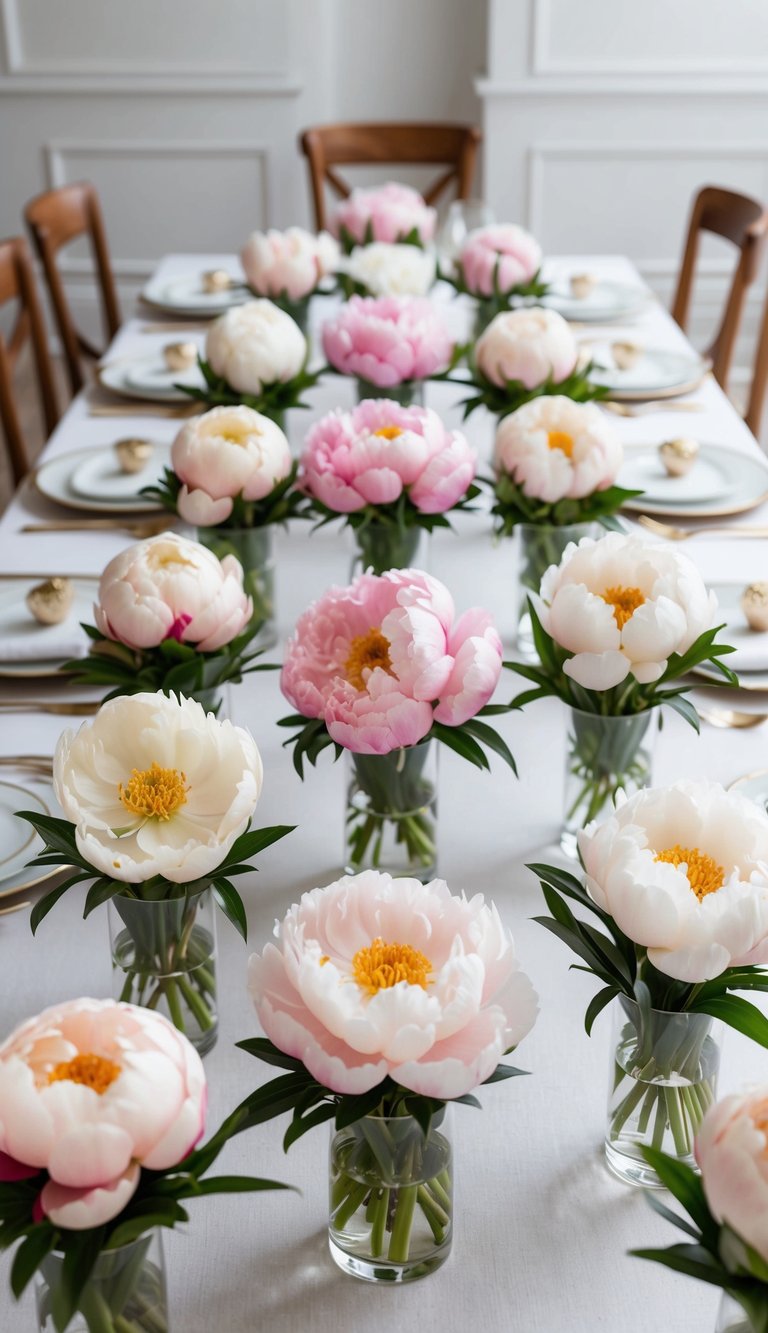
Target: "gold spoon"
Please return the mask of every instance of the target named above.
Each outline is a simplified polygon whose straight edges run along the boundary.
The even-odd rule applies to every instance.
[[[685,529],[663,522],[646,515],[639,515],[637,521],[640,525],[655,535],[673,541],[683,541],[698,535],[708,536],[717,535],[726,535],[730,537],[757,538],[768,538],[768,527],[730,526],[719,525],[711,526],[701,526]]]
[[[27,900],[28,901],[23,901],[4,908],[0,909],[0,916],[10,914],[31,906],[31,902]]]
[[[768,714],[747,712],[731,709],[699,709],[699,714],[702,720],[717,728],[730,729],[748,729],[761,725],[768,720]]]
[[[599,400],[597,405],[612,413],[624,417],[636,417],[650,413],[671,411],[688,412],[704,411],[705,405],[697,401],[665,400],[654,400],[633,405],[611,400]]]

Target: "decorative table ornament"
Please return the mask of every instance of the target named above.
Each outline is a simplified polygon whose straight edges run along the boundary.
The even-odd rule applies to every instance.
[[[59,624],[66,620],[71,611],[74,599],[74,585],[69,578],[55,576],[32,587],[26,595],[25,604],[31,615],[42,625],[52,625]]]
[[[445,1114],[452,1101],[479,1107],[473,1089],[523,1072],[499,1062],[514,1049],[535,1023],[538,1002],[528,977],[518,969],[512,937],[482,896],[452,895],[443,880],[428,884],[369,871],[305,893],[275,928],[276,941],[249,960],[249,987],[265,1037],[238,1043],[247,1052],[287,1071],[249,1097],[250,1113],[265,1120],[292,1109],[284,1149],[322,1121],[332,1121],[329,1246],[334,1261],[347,1273],[375,1282],[405,1282],[431,1273],[447,1259],[452,1240],[453,1194],[452,1150]]]
[[[650,1147],[645,1149],[645,1156],[664,1186],[689,1215],[685,1220],[649,1194],[648,1201],[666,1220],[678,1226],[687,1238],[666,1249],[647,1248],[630,1251],[634,1255],[721,1288],[723,1292],[715,1333],[764,1333],[768,1326],[768,1184],[765,1167],[768,1138],[768,1086],[762,1085],[722,1100],[708,1111],[696,1137],[695,1156],[701,1173],[700,1178],[692,1168]]]
[[[244,570],[231,553],[221,560],[204,546],[171,531],[130,546],[109,562],[100,578],[98,600],[93,607],[96,626],[83,626],[91,641],[89,656],[64,663],[63,669],[78,683],[113,686],[106,699],[128,694],[175,691],[198,700],[208,711],[219,713],[222,685],[239,682],[245,674],[269,668],[256,664],[257,651],[248,652],[260,627],[253,614],[253,604],[243,588]]]
[[[125,437],[117,440],[113,445],[120,469],[127,474],[138,474],[147,466],[154,452],[154,444],[150,439],[139,437]]]
[[[161,1010],[203,1052],[216,1041],[215,919],[210,904],[211,896],[245,940],[247,933],[245,909],[231,878],[253,869],[246,861],[293,830],[285,825],[251,831],[250,822],[262,791],[263,769],[256,743],[247,731],[216,719],[193,700],[159,694],[126,695],[103,705],[94,719],[60,736],[54,756],[53,790],[66,818],[19,812],[38,832],[46,847],[31,864],[43,866],[67,864],[75,873],[37,901],[30,918],[33,933],[61,896],[77,883],[90,882],[83,917],[105,902],[109,902],[114,986],[118,998]]]
[[[566,549],[559,565],[548,568],[539,593],[528,600],[538,664],[509,663],[510,668],[529,682],[531,687],[512,702],[518,707],[540,698],[557,696],[571,709],[566,766],[564,850],[574,855],[576,831],[608,810],[620,788],[628,794],[651,782],[649,747],[656,707],[671,706],[698,731],[698,713],[679,679],[700,663],[710,663],[728,684],[738,685],[738,677],[720,660],[734,649],[715,640],[722,625],[713,627],[717,602],[691,560],[666,546],[612,532],[596,541],[587,537]]]
[[[196,342],[190,341],[178,341],[164,345],[162,350],[163,360],[167,369],[171,371],[183,371],[196,364],[198,351]]]
[[[424,380],[447,371],[453,362],[455,342],[433,305],[426,298],[400,297],[367,298],[352,296],[322,328],[323,350],[329,364],[338,374],[356,377],[358,399],[391,397],[406,407],[421,402]]]
[[[310,301],[324,279],[334,273],[339,259],[339,245],[328,232],[312,233],[295,226],[283,231],[271,229],[267,232],[253,231],[241,252],[241,261],[248,285],[255,296],[268,298],[288,314],[306,337]]]
[[[588,1005],[584,1024],[588,1033],[602,1008],[616,999],[605,1154],[610,1169],[626,1183],[660,1186],[659,1178],[642,1153],[646,1145],[672,1152],[681,1163],[693,1164],[693,1142],[705,1113],[716,1097],[721,1022],[768,1048],[768,1020],[758,1008],[735,991],[768,991],[768,973],[762,965],[768,958],[768,815],[750,800],[712,783],[681,781],[670,787],[641,791],[626,801],[620,797],[613,815],[577,835],[585,873],[584,886],[568,872],[542,864],[529,867],[540,879],[550,916],[535,918],[579,955],[581,968],[599,978],[603,986]],[[574,915],[567,898],[597,918],[599,928]]]
[[[326,415],[309,430],[301,458],[299,486],[310,501],[310,510],[318,517],[320,526],[342,517],[353,533],[357,548],[356,565],[377,574],[414,566],[420,535],[437,527],[450,527],[449,511],[465,509],[479,491],[473,483],[478,459],[462,432],[448,431],[434,410],[416,407],[405,408],[385,398],[365,400],[350,412],[337,410]]]
[[[454,265],[454,272],[440,273],[458,292],[473,297],[477,304],[475,336],[479,336],[498,313],[509,310],[516,300],[542,297],[548,290],[548,284],[541,280],[542,250],[536,239],[522,227],[515,224],[491,224],[471,231],[463,244]]]
[[[698,441],[687,437],[683,437],[664,441],[659,447],[659,456],[668,475],[674,477],[685,477],[694,465],[699,454],[700,448]]]
[[[282,692],[298,711],[278,724],[296,730],[285,744],[294,746],[293,763],[302,778],[305,758],[314,766],[321,751],[333,745],[336,757],[348,750],[354,775],[347,800],[345,862],[350,873],[371,866],[398,874],[432,878],[437,858],[434,779],[429,770],[428,746],[440,741],[480,768],[490,768],[483,746],[495,752],[514,769],[514,759],[504,740],[481,718],[509,711],[510,705],[489,705],[502,669],[501,643],[490,614],[475,607],[456,619],[450,592],[438,581],[417,570],[391,571],[380,577],[362,573],[348,588],[334,587],[304,612],[287,647],[281,679]]]
[[[379,242],[355,247],[348,256],[340,258],[337,267],[337,283],[346,298],[356,295],[372,297],[426,297],[437,279],[437,268],[434,254],[414,244]]]
[[[349,254],[356,246],[368,245],[373,242],[406,243],[416,246],[425,246],[433,240],[437,221],[437,211],[426,204],[422,196],[413,188],[394,182],[388,182],[385,186],[369,189],[356,188],[337,205],[332,225],[345,253]]]
[[[226,1142],[250,1124],[245,1110],[234,1112],[204,1147],[197,1147],[204,1131],[207,1090],[202,1064],[191,1044],[157,1013],[108,1000],[80,999],[60,1003],[20,1026],[0,1047],[0,1202],[0,1249],[19,1243],[11,1269],[11,1288],[18,1299],[34,1277],[39,1333],[169,1333],[168,1307],[160,1230],[188,1222],[184,1201],[204,1195],[288,1188],[279,1182],[244,1176],[205,1177]]]
[[[768,631],[768,581],[750,583],[744,590],[740,599],[740,606],[751,630],[758,632]]]

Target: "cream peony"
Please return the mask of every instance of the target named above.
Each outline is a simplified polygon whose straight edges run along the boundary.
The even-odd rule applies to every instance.
[[[542,580],[539,598],[534,599],[543,628],[560,646],[574,655],[564,662],[563,672],[585,688],[602,692],[622,682],[630,673],[641,685],[656,682],[662,676],[672,653],[683,654],[713,623],[717,602],[714,593],[708,593],[701,576],[691,560],[665,545],[650,544],[637,537],[612,532],[597,540],[586,538],[567,547],[559,565],[550,566]]]
[[[768,1264],[768,1087],[764,1084],[744,1094],[727,1097],[712,1107],[704,1118],[696,1140],[695,1155],[701,1171],[704,1190],[709,1208],[718,1222],[726,1224]]]
[[[475,358],[478,369],[494,385],[504,389],[508,381],[520,382],[528,390],[535,389],[550,379],[557,384],[568,378],[575,370],[578,360],[578,346],[569,325],[557,312],[541,308],[523,308],[500,313],[492,320],[475,345]]]
[[[175,696],[142,693],[113,699],[103,705],[94,719],[84,723],[76,733],[68,730],[61,735],[54,756],[54,791],[65,815],[75,826],[77,847],[84,859],[105,877],[137,884],[158,875],[180,885],[208,875],[221,864],[236,838],[245,831],[259,799],[264,774],[257,746],[248,732],[216,718],[195,701]]]
[[[263,500],[290,473],[292,462],[291,451],[285,434],[274,421],[247,406],[216,407],[184,425],[174,440],[171,455],[172,468],[182,485],[177,502],[178,512],[184,520],[197,526],[215,526],[225,521],[232,513],[234,497],[241,496],[247,501]]]
[[[502,419],[496,434],[494,460],[495,475],[507,474],[519,486],[527,497],[554,504],[564,498],[579,499],[613,486],[624,458],[617,427],[593,405],[576,403],[563,395],[537,397]]]
[[[292,227],[284,231],[252,232],[241,253],[241,260],[248,284],[260,296],[286,299],[293,302],[299,302],[314,292],[321,280],[335,270],[339,254],[338,244],[328,232],[315,235],[299,227]]]
[[[436,265],[434,255],[414,245],[382,242],[375,242],[369,245],[355,248],[346,260],[341,261],[340,269],[354,281],[365,287],[366,293],[374,297],[387,296],[426,296],[436,280]]]
[[[213,322],[206,336],[205,356],[214,373],[224,379],[231,388],[240,393],[258,396],[266,386],[279,382],[286,382],[298,375],[306,360],[307,343],[297,324],[287,313],[267,299],[257,299],[232,308]]]
[[[658,970],[683,982],[696,983],[714,978],[734,965],[768,964],[768,815],[751,801],[714,783],[681,781],[668,788],[642,790],[620,805],[601,826],[591,825],[577,835],[590,896],[632,941],[647,948],[649,961]]]

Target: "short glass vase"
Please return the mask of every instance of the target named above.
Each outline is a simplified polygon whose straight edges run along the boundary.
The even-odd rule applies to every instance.
[[[449,1107],[434,1115],[427,1137],[413,1116],[367,1116],[340,1131],[332,1131],[330,1155],[330,1206],[329,1245],[332,1258],[346,1273],[371,1282],[403,1283],[423,1277],[439,1268],[449,1256],[452,1239],[453,1191],[453,1161]]]
[[[605,818],[612,810],[617,792],[622,789],[628,797],[651,783],[654,745],[659,726],[659,709],[650,709],[630,715],[608,716],[570,708],[566,756],[564,808],[565,813],[561,839],[562,850],[570,857],[577,857],[577,832],[593,821]]]
[[[399,528],[395,524],[372,521],[363,527],[352,529],[356,548],[351,571],[352,578],[363,572],[370,572],[376,575],[382,575],[388,571],[415,568],[424,569],[426,564],[428,534],[418,526]]]
[[[168,1333],[169,1328],[164,1257],[160,1231],[154,1230],[119,1248],[101,1251],[80,1297],[75,1314],[66,1327],[66,1333]],[[35,1292],[39,1333],[56,1333],[55,1313],[66,1285],[64,1277],[64,1256],[54,1251],[43,1259],[35,1277]]]
[[[359,377],[355,381],[357,403],[369,399],[391,399],[404,407],[424,405],[424,382],[420,380],[406,381],[398,385],[387,387],[382,387]]]
[[[715,1329],[715,1333],[759,1333],[759,1330],[747,1313],[743,1306],[732,1297],[727,1291],[723,1291],[718,1313]]]
[[[273,648],[278,641],[275,612],[275,566],[273,525],[261,527],[240,529],[221,527],[197,528],[197,539],[222,561],[228,554],[233,556],[241,563],[244,573],[244,589],[253,601],[252,623],[258,622],[261,627],[248,647],[248,652]]]
[[[544,524],[520,523],[515,528],[518,538],[517,558],[518,576],[518,596],[516,646],[520,657],[527,661],[538,661],[538,656],[534,645],[530,615],[526,604],[531,592],[538,593],[544,573],[551,565],[559,563],[566,548],[570,543],[576,543],[584,537],[598,536],[598,526],[593,523],[583,523],[558,527]]]
[[[724,1025],[706,1014],[655,1010],[642,1011],[637,1003],[622,995],[613,1005],[613,1026],[610,1065],[610,1084],[605,1151],[608,1166],[623,1182],[648,1188],[664,1188],[656,1173],[646,1161],[641,1149],[646,1146],[662,1151],[695,1169],[694,1140],[704,1116],[716,1098]]]
[[[399,749],[384,755],[365,755],[347,751],[348,777],[345,830],[345,871],[351,875],[372,868],[398,876],[413,877],[427,882],[435,876],[437,864],[437,743],[426,739],[416,745]]]
[[[218,1024],[216,1002],[216,911],[211,888],[198,893],[168,899],[150,900],[120,894],[109,900],[108,912],[113,972],[113,994],[116,999],[159,1011],[189,1039],[201,1055],[210,1050],[216,1041]]]

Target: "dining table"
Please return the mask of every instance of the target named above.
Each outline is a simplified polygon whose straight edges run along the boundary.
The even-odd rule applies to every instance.
[[[439,873],[454,892],[493,899],[514,936],[517,953],[540,998],[538,1021],[512,1058],[528,1075],[479,1089],[482,1108],[455,1106],[456,1218],[452,1255],[436,1274],[404,1286],[368,1284],[340,1272],[328,1251],[328,1126],[309,1132],[284,1153],[285,1116],[231,1139],[219,1162],[222,1172],[274,1177],[295,1190],[191,1201],[189,1225],[164,1234],[173,1333],[340,1333],[395,1326],[402,1333],[480,1329],[487,1333],[646,1333],[650,1329],[697,1333],[714,1329],[719,1291],[628,1255],[630,1249],[676,1243],[679,1234],[649,1207],[643,1192],[615,1180],[605,1165],[603,1147],[609,1074],[609,1018],[604,1014],[587,1037],[582,1017],[597,982],[575,970],[565,947],[534,920],[546,907],[530,862],[568,864],[559,848],[568,717],[560,701],[546,699],[494,719],[517,760],[518,776],[498,760],[482,772],[444,748],[439,758]],[[239,881],[248,919],[248,945],[221,915],[218,924],[219,1037],[204,1061],[209,1087],[208,1130],[275,1072],[234,1045],[260,1031],[247,988],[247,959],[270,939],[276,922],[304,891],[331,883],[342,874],[346,768],[326,750],[300,781],[276,720],[290,711],[276,671],[258,673],[227,689],[226,715],[253,733],[263,759],[264,783],[253,825],[289,824],[295,831],[257,857],[258,869]],[[105,907],[83,919],[84,886],[68,891],[32,936],[28,908],[0,915],[0,1038],[57,1000],[114,993]],[[449,588],[459,612],[479,604],[492,612],[512,659],[517,605],[516,540],[494,540],[488,491],[429,540],[426,569]],[[23,527],[82,517],[43,496],[31,477],[0,517],[0,573],[93,575],[137,538],[121,528],[23,533]],[[281,646],[303,610],[332,584],[348,583],[353,559],[352,536],[339,525],[297,521],[276,531],[276,612]],[[768,765],[768,727],[732,728],[702,724],[701,735],[668,709],[655,752],[654,785],[703,776],[726,785]],[[759,445],[710,373],[684,396],[690,412],[663,404],[636,416],[614,416],[626,447],[688,435],[764,462]],[[29,754],[51,756],[60,733],[83,719],[40,711],[39,704],[96,697],[65,680],[18,680],[0,678],[0,762]],[[142,436],[170,445],[182,420],[115,397],[121,415],[98,415],[88,389],[74,398],[42,452],[43,463],[76,450],[108,448],[119,436]],[[709,583],[768,579],[768,541],[735,534],[737,529],[768,524],[768,496],[751,511],[718,520],[725,533],[695,535],[681,547]],[[580,341],[625,338],[687,354],[691,349],[684,334],[649,292],[647,303],[625,324],[573,326]],[[461,385],[429,382],[425,400],[452,428],[464,430],[479,454],[481,474],[489,475],[495,420],[482,408],[462,424]],[[120,327],[106,361],[153,353],[181,335],[172,317],[143,305]],[[326,412],[354,404],[354,381],[329,373],[307,395],[309,407],[288,412],[287,433],[297,455],[309,425]],[[729,1029],[724,1044],[719,1094],[768,1080],[768,1052]],[[610,281],[643,286],[634,264],[623,256],[573,256],[549,259],[544,277],[588,271]],[[37,1327],[32,1287],[17,1304],[11,1296],[6,1255],[0,1287],[0,1331],[24,1333]],[[178,254],[163,258],[156,275],[163,278],[222,267],[238,273],[234,256]],[[768,706],[768,695],[696,687],[696,700],[704,710]],[[442,290],[435,296],[458,331],[468,318],[467,301]],[[313,345],[337,298],[321,295],[311,305]],[[505,668],[494,701],[507,702],[525,686]],[[0,776],[38,793],[37,779],[8,762]],[[205,327],[192,320],[184,337],[204,345]],[[20,895],[34,903],[45,885]],[[168,525],[195,535],[169,514]],[[280,645],[266,659],[280,662]],[[642,531],[628,514],[627,529]]]

